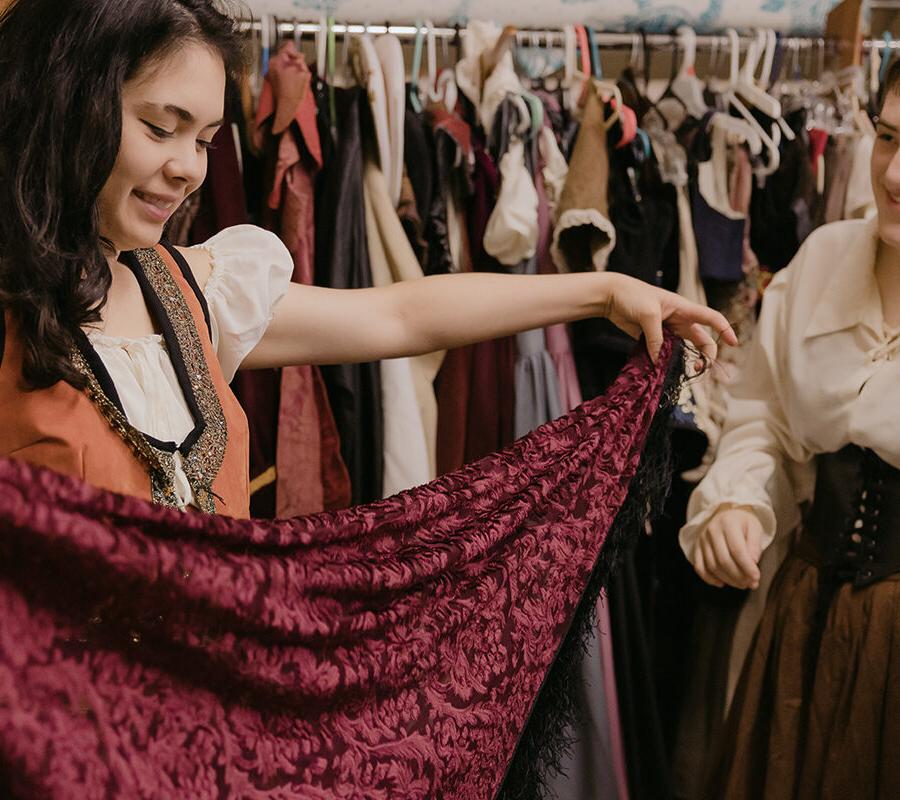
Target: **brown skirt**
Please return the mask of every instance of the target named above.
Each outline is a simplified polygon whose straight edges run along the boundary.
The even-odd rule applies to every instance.
[[[801,543],[782,566],[771,587],[766,609],[738,685],[707,797],[711,800],[890,800],[900,799],[900,574],[857,590],[850,584],[840,584],[818,625],[819,571]],[[821,643],[816,653],[816,630],[821,629]]]

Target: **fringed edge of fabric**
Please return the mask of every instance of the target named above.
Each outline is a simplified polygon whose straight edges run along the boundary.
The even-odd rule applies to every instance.
[[[629,485],[627,495],[610,529],[568,632],[545,679],[495,800],[542,800],[550,796],[549,779],[560,772],[562,759],[575,742],[569,733],[579,714],[575,690],[582,660],[585,656],[597,626],[596,607],[601,591],[606,587],[623,554],[644,530],[647,522],[660,516],[670,489],[674,467],[671,446],[670,412],[677,403],[685,379],[683,345],[680,341],[674,346],[659,404],[648,432],[637,469]]]

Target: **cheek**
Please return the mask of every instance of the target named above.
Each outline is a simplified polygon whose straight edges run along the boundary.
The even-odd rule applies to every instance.
[[[874,191],[877,192],[883,188],[881,182],[891,162],[891,158],[889,154],[879,153],[877,151],[873,153],[870,168],[871,180]]]
[[[121,193],[129,193],[135,186],[146,185],[148,178],[152,177],[160,168],[159,158],[155,158],[156,154],[154,145],[140,129],[136,129],[134,125],[125,125],[123,129],[122,142],[110,180],[115,183]]]

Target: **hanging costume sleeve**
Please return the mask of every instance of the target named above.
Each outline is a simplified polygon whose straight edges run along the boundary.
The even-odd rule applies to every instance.
[[[543,426],[509,447],[418,488],[366,506],[271,522],[181,513],[107,492],[22,462],[0,460],[0,794],[26,797],[222,797],[472,798],[532,796],[559,755],[573,677],[596,595],[628,537],[638,536],[648,510],[658,510],[668,485],[666,409],[679,394],[681,348],[669,338],[656,368],[642,352],[631,360],[608,393]]]

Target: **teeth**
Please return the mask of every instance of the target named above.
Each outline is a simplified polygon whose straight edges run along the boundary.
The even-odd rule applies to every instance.
[[[173,203],[157,200],[159,199],[154,199],[140,192],[136,191],[137,196],[144,201],[162,210],[168,210],[172,207]]]

